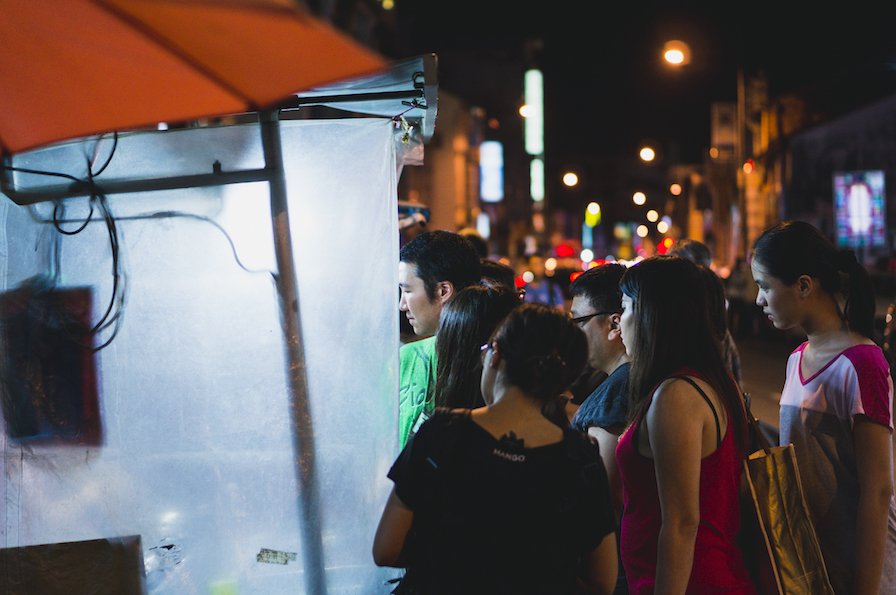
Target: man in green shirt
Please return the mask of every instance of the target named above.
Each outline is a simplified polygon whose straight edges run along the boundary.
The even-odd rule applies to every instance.
[[[472,244],[464,237],[454,232],[436,230],[419,234],[401,248],[399,268],[400,309],[406,316],[416,336],[425,338],[403,345],[400,350],[399,425],[399,448],[403,448],[408,439],[433,412],[436,368],[435,339],[442,307],[463,288],[478,283],[480,279],[480,258]]]

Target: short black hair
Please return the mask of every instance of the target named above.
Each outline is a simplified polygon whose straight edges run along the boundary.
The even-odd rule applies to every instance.
[[[626,270],[624,265],[616,263],[606,263],[588,269],[576,278],[570,285],[570,295],[574,297],[581,296],[586,298],[595,310],[603,312],[621,312],[621,307],[622,292],[619,285],[622,277]]]
[[[667,255],[681,257],[702,266],[711,267],[711,253],[709,247],[705,244],[699,241],[687,238],[680,240],[670,248]]]
[[[471,242],[459,234],[445,230],[434,230],[419,234],[401,248],[399,261],[415,265],[417,275],[423,282],[429,299],[435,298],[437,284],[446,280],[453,284],[456,291],[479,282],[481,273],[480,258]]]
[[[483,279],[490,279],[497,283],[508,286],[512,289],[516,289],[515,280],[516,275],[514,269],[510,266],[495,260],[484,258],[481,261],[481,275]]]
[[[489,252],[488,243],[476,229],[468,227],[459,230],[458,233],[470,241],[473,245],[480,257],[481,258],[487,258]]]

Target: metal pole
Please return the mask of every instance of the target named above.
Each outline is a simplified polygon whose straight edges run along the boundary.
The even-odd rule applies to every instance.
[[[277,284],[288,365],[288,387],[290,391],[290,408],[298,485],[298,500],[302,558],[304,569],[306,595],[326,595],[325,569],[320,524],[320,510],[316,470],[313,426],[309,406],[296,271],[292,248],[281,140],[277,111],[259,112],[262,140],[266,169],[270,171],[270,205],[278,271]]]

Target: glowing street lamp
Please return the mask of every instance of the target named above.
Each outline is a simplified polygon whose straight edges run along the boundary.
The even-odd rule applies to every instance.
[[[749,243],[749,231],[747,223],[746,210],[745,174],[747,169],[752,170],[753,164],[746,162],[747,147],[745,143],[746,125],[746,94],[743,65],[738,64],[737,69],[736,81],[737,85],[736,112],[735,152],[734,159],[739,166],[736,172],[737,198],[737,207],[740,214],[740,229],[738,230],[740,243],[739,250],[741,254],[747,254]],[[690,49],[687,43],[679,40],[669,40],[664,44],[663,53],[663,58],[670,66],[678,68],[689,63],[690,59]],[[711,158],[716,159],[719,155],[718,149],[714,146],[710,151]]]
[[[639,151],[639,157],[645,162],[649,163],[653,161],[656,157],[656,152],[652,147],[648,146],[643,146]]]
[[[675,67],[679,67],[689,64],[691,57],[691,52],[688,44],[680,40],[669,40],[664,44],[663,57],[666,62]]]
[[[586,208],[584,218],[582,229],[582,242],[583,248],[592,248],[594,244],[594,228],[601,223],[601,206],[596,202],[590,202]]]
[[[596,202],[592,202],[586,207],[585,220],[585,224],[589,227],[594,227],[600,223],[601,217],[601,206]]]

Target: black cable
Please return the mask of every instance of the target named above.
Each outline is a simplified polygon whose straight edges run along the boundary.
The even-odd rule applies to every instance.
[[[130,221],[150,219],[170,218],[189,218],[208,223],[213,226],[221,232],[229,246],[235,262],[238,266],[246,272],[252,274],[269,274],[276,277],[276,272],[266,269],[254,269],[250,268],[241,260],[234,241],[228,232],[223,226],[213,219],[207,216],[181,211],[173,211],[169,210],[137,215],[118,217],[116,221]],[[47,224],[53,222],[35,217],[36,222]],[[64,219],[60,221],[63,223],[69,221]]]
[[[63,235],[71,236],[82,232],[92,220],[95,209],[94,204],[98,203],[107,229],[112,257],[113,280],[112,294],[103,316],[84,334],[91,338],[114,325],[111,336],[98,346],[84,345],[96,352],[108,346],[117,335],[122,321],[125,296],[123,276],[120,270],[120,247],[115,219],[109,208],[107,197],[99,191],[94,179],[109,166],[117,149],[118,135],[116,131],[112,148],[105,161],[99,169],[94,171],[92,161],[96,160],[96,150],[91,158],[87,158],[87,179],[85,180],[64,173],[2,165],[6,170],[36,175],[52,176],[70,180],[76,183],[78,187],[86,187],[89,191],[89,200],[90,210],[84,223],[75,230],[66,230],[61,227],[60,211],[65,212],[61,201],[55,201],[51,220],[56,230]]]
[[[25,168],[3,164],[2,167],[7,170],[15,172],[53,177],[58,177],[70,180],[76,183],[78,187],[87,186],[91,186],[90,198],[89,202],[90,206],[90,211],[84,224],[80,227],[71,231],[63,229],[59,224],[59,219],[58,212],[61,206],[61,201],[54,201],[53,218],[53,222],[54,226],[59,233],[66,235],[74,235],[84,230],[91,220],[94,210],[93,204],[95,196],[94,189],[91,182],[83,180],[75,176],[66,173],[43,170],[37,170],[29,168]],[[107,167],[112,157],[111,152],[101,171]],[[113,153],[117,143],[117,132],[113,148]],[[88,161],[88,170],[91,167]]]
[[[115,130],[113,138],[113,145],[107,158],[104,164],[96,171],[91,174],[93,178],[94,177],[98,176],[109,166],[116,151],[118,142],[118,132]],[[95,160],[96,156],[97,149],[99,148],[99,140],[95,146],[94,151],[93,160]],[[92,168],[92,164],[88,164],[88,169]]]
[[[55,172],[42,170],[36,170],[3,164],[2,167],[7,170],[17,172],[38,175],[57,177],[72,180],[80,185],[87,184],[84,180],[72,175],[59,172]]]
[[[56,230],[62,234],[71,236],[82,232],[92,220],[95,208],[93,203],[98,203],[108,232],[112,259],[113,279],[112,294],[105,312],[98,322],[85,334],[95,336],[114,325],[111,336],[101,344],[92,348],[95,353],[108,346],[117,335],[122,321],[125,299],[125,277],[120,270],[120,248],[116,220],[109,209],[107,197],[98,188],[94,181],[95,177],[103,172],[109,165],[116,151],[119,134],[115,133],[113,146],[106,160],[95,173],[90,159],[87,164],[87,181],[68,174],[3,165],[6,169],[31,174],[61,177],[88,187],[90,191],[89,202],[90,210],[84,223],[75,230],[65,230],[60,225],[64,220],[59,218],[59,212],[65,208],[60,201],[55,201],[52,218],[52,222]],[[209,223],[221,231],[229,245],[235,261],[238,266],[248,273],[266,273],[271,275],[276,283],[277,277],[275,272],[268,270],[247,268],[240,258],[235,244],[226,229],[211,218],[186,212],[164,211],[148,215],[152,218],[171,216],[191,218]],[[95,161],[96,152],[92,157]]]
[[[217,222],[209,217],[191,213],[179,211],[160,211],[149,215],[150,218],[172,217],[179,217],[190,218],[205,222],[210,224],[220,231],[229,245],[235,261],[238,266],[245,271],[251,274],[266,273],[275,276],[275,272],[265,269],[250,269],[242,262],[237,251],[236,246],[227,230]]]
[[[120,309],[113,315],[112,313],[117,300],[120,304],[123,300],[123,295],[119,295],[120,280],[119,263],[119,245],[115,220],[108,208],[107,199],[105,195],[99,194],[98,198],[100,206],[109,236],[112,258],[113,280],[112,295],[108,306],[105,312],[101,318],[90,331],[91,334],[95,334],[107,328],[120,317]]]
[[[112,291],[107,309],[103,315],[90,331],[90,336],[95,336],[114,325],[112,332],[108,339],[98,346],[93,347],[93,351],[97,352],[108,346],[117,335],[122,321],[125,297],[125,287],[120,269],[120,247],[116,221],[109,208],[107,196],[98,189],[93,179],[107,168],[115,154],[118,142],[118,135],[116,131],[112,148],[104,164],[95,173],[93,167],[93,161],[96,157],[96,149],[100,146],[97,142],[92,160],[88,160],[87,166],[88,180],[91,190],[91,216],[93,211],[92,204],[95,199],[98,203],[108,232],[112,262],[112,270],[113,276]]]
[[[61,221],[58,215],[58,212],[60,208],[64,209],[61,201],[54,201],[54,205],[52,217],[52,221],[55,228],[59,233],[66,235],[76,235],[85,229],[92,219],[94,208],[93,204],[96,195],[92,194],[89,200],[90,210],[84,223],[76,229],[71,231],[63,229],[60,225]]]

